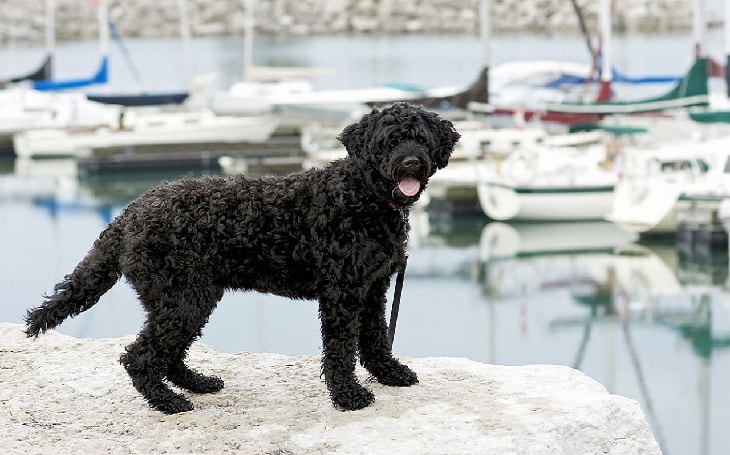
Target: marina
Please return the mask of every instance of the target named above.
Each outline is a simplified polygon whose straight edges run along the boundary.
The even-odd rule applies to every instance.
[[[410,255],[394,352],[403,357],[464,357],[481,362],[507,365],[556,364],[577,368],[599,381],[608,391],[638,400],[664,453],[721,454],[730,443],[724,428],[730,403],[722,388],[730,375],[730,293],[727,246],[700,248],[695,240],[685,249],[676,237],[646,238],[600,218],[587,221],[489,219],[477,205],[471,214],[421,204],[411,211]],[[8,303],[0,307],[0,320],[20,324],[26,308],[37,305],[53,284],[83,256],[102,228],[138,194],[166,179],[228,172],[252,174],[291,172],[301,167],[306,155],[299,136],[273,134],[266,141],[244,145],[127,145],[98,149],[94,154],[72,159],[4,158],[0,163],[0,243],[4,259],[0,263]],[[370,87],[389,80],[412,80],[431,87],[470,84],[480,68],[477,37],[361,37],[263,38],[257,41],[259,63],[341,68],[342,74],[314,79],[321,88]],[[290,355],[321,353],[316,303],[294,302],[264,294],[226,294],[203,334],[202,341],[223,352],[272,352]],[[648,37],[614,36],[615,59],[621,68],[636,73],[682,73],[692,62],[691,46],[684,33]],[[118,337],[138,332],[143,316],[132,289],[121,283],[93,309],[59,327],[62,333],[84,338]],[[585,51],[577,37],[502,37],[493,40],[493,58],[496,64],[516,57],[585,60]],[[222,91],[240,79],[240,39],[208,38],[194,41],[199,70],[221,73],[211,90]],[[177,40],[141,39],[128,42],[133,54],[143,56],[142,73],[156,90],[175,90],[185,86],[181,63],[169,59],[166,70],[179,78],[160,77],[155,55],[181,55]],[[95,43],[71,42],[58,47],[57,69],[60,74],[73,72],[95,53]],[[130,75],[114,64],[110,68],[110,92],[131,85]],[[12,55],[19,67],[37,61],[41,47]],[[722,55],[717,32],[708,38],[711,55]],[[0,48],[0,61],[11,59],[6,50]],[[523,131],[540,126],[528,122]]]

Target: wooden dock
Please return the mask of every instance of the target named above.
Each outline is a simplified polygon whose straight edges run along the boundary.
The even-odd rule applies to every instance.
[[[80,176],[99,174],[181,169],[200,169],[220,171],[218,159],[225,156],[244,159],[250,164],[249,168],[252,173],[280,173],[300,169],[305,154],[301,148],[299,135],[273,136],[268,142],[257,144],[244,143],[234,144],[222,143],[200,144],[186,144],[171,146],[150,145],[94,149],[92,156],[76,160]]]

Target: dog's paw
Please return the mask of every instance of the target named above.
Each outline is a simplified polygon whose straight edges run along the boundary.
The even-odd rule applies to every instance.
[[[201,393],[212,393],[220,391],[224,386],[224,381],[220,377],[214,376],[207,376],[201,375],[199,382],[197,382],[195,388],[189,388],[190,392]]]
[[[166,414],[175,414],[183,412],[192,411],[194,408],[193,404],[188,399],[181,395],[177,394],[173,394],[168,396],[165,400],[151,400],[149,405]]]
[[[408,366],[395,362],[395,363],[386,367],[378,369],[378,373],[374,375],[378,382],[384,385],[390,386],[405,387],[417,384],[419,382],[416,373],[411,370]]]
[[[350,386],[339,388],[339,389],[330,393],[332,402],[337,409],[345,411],[350,410],[356,410],[364,408],[373,403],[375,399],[374,394],[366,388],[358,384],[354,384]]]
[[[224,382],[220,377],[214,376],[206,376],[188,368],[169,372],[167,378],[171,382],[176,385],[189,391],[196,393],[213,393],[221,390],[224,386]]]

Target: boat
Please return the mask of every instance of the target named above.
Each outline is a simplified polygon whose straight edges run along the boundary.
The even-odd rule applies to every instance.
[[[690,109],[706,109],[710,104],[711,98],[708,82],[710,78],[727,78],[725,69],[707,55],[706,46],[702,41],[705,35],[705,2],[693,2],[693,33],[695,54],[693,63],[687,72],[671,89],[659,96],[646,98],[619,100],[601,99],[592,103],[555,103],[545,106],[546,114],[561,115],[592,115],[602,118],[611,115],[630,115],[663,112],[684,112]],[[610,67],[610,44],[611,30],[610,21],[602,19],[610,17],[610,0],[600,0],[601,33],[604,43],[608,43],[608,48],[604,55],[602,79],[610,91],[611,75],[604,69]],[[726,20],[726,28],[730,26]],[[730,17],[730,12],[725,13]]]
[[[608,144],[601,143],[582,146],[549,147],[538,145],[495,159],[489,174],[477,183],[477,193],[480,206],[489,218],[500,221],[515,220],[549,221],[564,220],[601,220],[610,212],[614,187],[617,181],[617,174],[613,166],[612,151]]]
[[[101,103],[128,106],[148,106],[179,105],[190,99],[190,90],[180,90],[157,92],[149,92],[145,89],[139,73],[132,60],[129,52],[113,21],[108,16],[106,2],[99,2],[100,15],[104,16],[106,20],[105,26],[100,28],[100,37],[102,49],[108,51],[108,42],[111,35],[119,47],[141,90],[141,93],[111,93],[107,92],[87,93],[88,99]],[[191,53],[189,21],[186,0],[178,0],[178,10],[180,17],[180,27],[181,41],[185,50],[187,77],[194,89],[199,90],[208,82],[201,84],[205,77],[193,78]],[[196,88],[197,84],[202,86]]]
[[[501,177],[500,162],[511,157],[524,156],[531,152],[549,155],[554,151],[566,153],[571,149],[578,156],[595,152],[604,153],[608,134],[603,130],[584,131],[565,134],[550,134],[546,129],[538,127],[518,128],[492,128],[487,120],[461,120],[454,123],[461,136],[454,149],[447,166],[432,177],[420,204],[427,204],[429,208],[453,212],[466,211],[481,211],[478,192],[479,184],[496,185]],[[301,144],[306,156],[303,162],[303,168],[321,167],[346,155],[346,151],[336,138],[341,128],[325,128],[314,122],[302,129]],[[574,158],[565,156],[568,161]]]
[[[702,141],[687,141],[658,144],[651,148],[628,148],[623,151],[622,177],[616,187],[611,210],[606,218],[623,229],[644,235],[674,234],[682,224],[703,225],[712,224],[716,218],[720,203],[730,195],[730,168],[728,164],[730,136]]]
[[[30,86],[33,90],[42,91],[53,91],[77,89],[100,84],[104,84],[108,82],[109,65],[108,61],[109,49],[108,43],[109,39],[109,25],[108,6],[106,0],[100,0],[96,2],[100,49],[99,47],[100,57],[96,70],[91,76],[61,79],[50,78],[31,81]],[[46,38],[47,46],[52,50],[55,46],[55,29],[54,25],[55,15],[55,0],[46,0],[45,4],[46,24]]]
[[[542,149],[557,149],[588,146],[603,143],[606,139],[607,135],[600,131],[581,132],[565,134],[550,134],[546,129],[539,127],[517,128],[492,128],[480,122],[456,122],[457,129],[462,136],[457,144],[448,165],[430,180],[428,190],[430,201],[433,207],[440,206],[467,209],[470,205],[480,210],[477,187],[482,183],[492,180],[499,167],[500,162],[510,156],[527,150]]]
[[[81,89],[107,84],[109,80],[109,43],[111,34],[121,47],[128,64],[132,64],[129,53],[109,16],[107,0],[100,0],[93,3],[97,9],[99,36],[100,58],[96,71],[89,76],[61,79],[52,78],[52,55],[55,44],[54,28],[55,10],[55,0],[46,0],[45,8],[46,12],[46,45],[49,50],[49,55],[43,67],[31,75],[22,79],[30,82],[26,86],[38,91],[65,91]],[[130,106],[152,106],[172,104],[180,104],[187,100],[190,94],[188,90],[182,90],[150,93],[143,90],[143,93],[103,93],[87,94],[88,99],[99,103]],[[179,1],[180,16],[186,18],[185,1]],[[184,39],[189,38],[189,33],[181,24],[181,33]],[[137,68],[130,68],[138,81],[142,86]],[[22,82],[17,77],[13,82]]]
[[[44,92],[22,87],[14,87],[0,91],[0,155],[7,156],[14,156],[13,138],[15,134],[38,129],[95,128],[113,128],[118,124],[121,111],[121,106],[110,105],[98,103],[88,100],[83,93],[75,92]]]
[[[596,123],[609,114],[620,112],[646,112],[678,107],[701,105],[707,102],[706,78],[699,82],[705,82],[705,94],[687,91],[687,77],[672,75],[653,75],[631,76],[619,71],[611,63],[611,36],[612,32],[610,0],[602,0],[598,2],[599,36],[600,49],[594,49],[578,4],[573,2],[592,60],[591,64],[575,64],[553,61],[525,63],[519,71],[528,73],[522,84],[507,83],[490,101],[496,116],[519,116],[521,122],[537,122],[559,128],[578,123]],[[639,107],[636,101],[617,101],[625,98],[617,92],[632,91],[637,87],[654,85],[676,84],[674,89],[661,98],[662,103],[651,106],[647,103]],[[690,88],[694,91],[694,81]]]
[[[656,97],[632,100],[606,101],[601,101],[590,103],[573,103],[569,102],[549,103],[544,106],[545,116],[549,114],[557,115],[592,116],[602,118],[607,115],[624,114],[637,114],[685,109],[693,107],[705,107],[709,105],[710,96],[707,81],[712,73],[713,61],[705,56],[696,59],[686,75],[670,90],[662,95]]]
[[[110,149],[146,145],[165,145],[196,144],[201,146],[211,144],[263,143],[269,139],[277,125],[277,118],[270,116],[255,116],[247,117],[217,116],[208,108],[167,110],[156,108],[127,108],[121,111],[118,124],[113,128],[106,127],[90,129],[49,129],[25,131],[14,136],[14,147],[18,157],[33,158],[90,157],[96,149]]]
[[[21,75],[6,77],[0,77],[0,89],[20,83],[30,81],[50,79],[52,71],[52,57],[49,53],[44,59],[40,67],[33,71],[32,72]]]

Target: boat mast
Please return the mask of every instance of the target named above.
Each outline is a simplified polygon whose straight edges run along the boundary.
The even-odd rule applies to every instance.
[[[725,69],[726,95],[730,98],[730,0],[725,0],[724,23],[724,39],[725,61],[726,62]]]
[[[611,93],[612,65],[611,54],[611,43],[612,39],[611,0],[600,0],[599,9],[599,29],[600,50],[602,58],[601,61],[600,87],[597,101],[607,101],[612,98]]]
[[[255,24],[254,23],[254,16],[255,0],[244,0],[244,44],[243,67],[243,79],[248,81],[251,77],[251,70],[253,67],[253,36]]]
[[[187,0],[178,0],[178,8],[180,19],[179,23],[181,40],[183,50],[186,75],[186,82],[188,86],[192,85],[195,72],[191,41],[191,36],[189,16],[187,6]]]
[[[108,59],[109,54],[110,32],[108,10],[107,0],[97,0],[97,7],[98,19],[101,59]]]
[[[693,11],[692,26],[695,60],[706,56],[705,42],[706,26],[706,17],[705,0],[693,0]]]
[[[56,9],[55,0],[45,0],[45,18],[46,22],[45,27],[45,44],[47,57],[50,61],[46,75],[42,78],[46,80],[51,79],[51,75],[54,74],[53,67],[53,62],[55,55],[55,11]]]
[[[490,102],[489,89],[489,71],[491,55],[490,42],[490,0],[481,0],[480,3],[479,15],[480,21],[480,35],[482,51],[482,59],[485,75],[485,88],[486,98],[483,102],[488,104]]]

